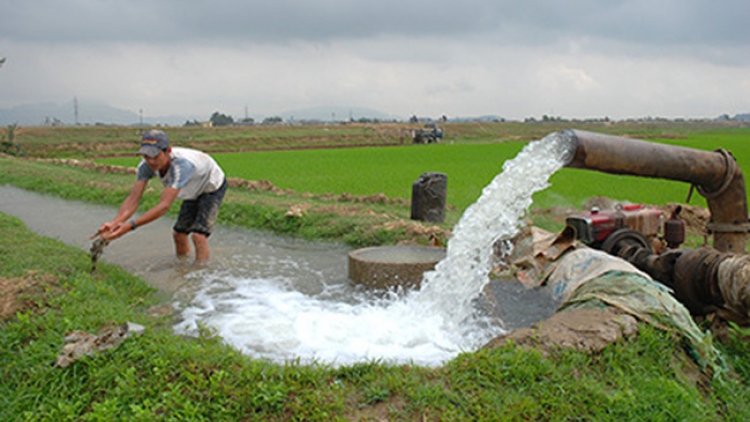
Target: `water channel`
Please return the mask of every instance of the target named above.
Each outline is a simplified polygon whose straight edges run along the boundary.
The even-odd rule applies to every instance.
[[[311,242],[237,228],[218,227],[210,239],[212,257],[208,267],[197,269],[175,259],[171,237],[172,219],[164,217],[110,244],[101,259],[121,266],[170,295],[181,317],[174,327],[177,333],[195,335],[200,324],[211,327],[227,342],[248,355],[283,362],[291,358],[337,365],[376,359],[433,366],[443,363],[461,352],[475,349],[491,338],[506,331],[509,321],[524,326],[550,315],[554,308],[544,293],[527,292],[509,284],[493,285],[487,280],[494,241],[514,235],[534,192],[546,187],[549,176],[561,167],[567,150],[565,140],[555,139],[531,142],[514,160],[506,162],[501,173],[485,188],[479,200],[469,208],[454,229],[445,257],[434,270],[425,274],[421,289],[388,293],[368,291],[347,279],[347,247],[339,244]],[[33,232],[88,250],[90,234],[115,215],[117,209],[42,195],[5,185],[0,187],[0,211],[20,218]],[[483,294],[489,285],[496,300],[494,311],[489,311]]]

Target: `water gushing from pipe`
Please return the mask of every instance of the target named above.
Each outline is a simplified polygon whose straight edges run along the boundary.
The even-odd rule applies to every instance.
[[[155,222],[153,229],[119,240],[109,247],[104,259],[119,257],[119,264],[131,269],[140,268],[146,278],[164,273],[183,319],[174,326],[177,333],[196,335],[202,326],[211,328],[228,343],[250,356],[282,362],[296,358],[303,362],[317,361],[337,365],[376,359],[433,366],[441,364],[463,351],[475,349],[502,331],[496,320],[488,322],[475,305],[478,296],[487,283],[493,244],[497,238],[512,238],[532,201],[532,195],[548,185],[548,178],[566,162],[570,153],[570,142],[563,136],[555,134],[528,144],[518,156],[503,165],[503,170],[483,191],[478,201],[469,208],[454,229],[445,260],[432,272],[428,273],[421,289],[386,296],[378,295],[347,282],[345,272],[346,251],[323,245],[309,257],[304,253],[307,245],[263,239],[239,229],[219,228],[212,245],[212,263],[208,268],[182,275],[171,263],[172,246],[168,237],[171,224],[163,218]],[[99,222],[111,217],[113,210],[105,208],[93,214],[81,204],[70,204],[73,217],[60,219],[68,230],[69,220],[87,224],[72,231],[73,239],[85,239],[81,246],[87,247],[89,235]],[[31,217],[27,209],[42,210],[37,202],[24,203],[20,193],[0,187],[0,196],[5,195],[1,209],[19,205],[18,213]],[[38,216],[41,225],[51,223],[47,209]],[[45,235],[58,236],[60,227],[52,227]],[[53,206],[59,217],[62,206],[58,198]]]
[[[483,191],[476,203],[469,207],[455,228],[448,244],[446,258],[439,263],[434,271],[427,273],[420,289],[382,297],[359,291],[345,301],[334,299],[329,288],[321,294],[306,294],[290,289],[285,279],[252,279],[221,274],[202,274],[205,283],[189,306],[183,311],[184,321],[177,327],[179,331],[192,333],[200,323],[215,328],[227,341],[250,355],[278,360],[297,358],[303,361],[315,360],[333,364],[347,364],[372,359],[433,365],[441,364],[461,352],[479,347],[491,338],[503,332],[497,321],[488,321],[477,309],[474,303],[488,280],[494,241],[516,234],[535,193],[547,187],[549,177],[569,160],[573,148],[566,136],[557,133],[527,145],[517,156],[503,165],[503,170]]]
[[[458,332],[475,347],[497,334],[496,330],[477,330],[476,323],[482,320],[477,318],[472,302],[480,293],[488,280],[494,244],[498,239],[508,239],[516,234],[531,203],[533,194],[548,187],[548,178],[572,159],[574,148],[567,133],[555,132],[538,141],[528,144],[515,158],[504,163],[503,170],[484,189],[479,199],[467,209],[455,227],[447,248],[446,258],[437,264],[435,270],[426,274],[417,302],[426,308],[444,315],[447,330]]]

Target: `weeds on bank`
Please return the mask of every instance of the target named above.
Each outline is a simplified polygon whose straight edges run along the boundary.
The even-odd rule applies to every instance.
[[[195,339],[173,335],[170,317],[149,316],[148,308],[160,301],[151,287],[118,268],[104,263],[92,277],[87,253],[28,232],[19,220],[0,214],[0,277],[4,280],[47,275],[47,287],[24,294],[31,305],[0,322],[0,421],[86,421],[141,420],[145,421],[334,420],[654,420],[708,421],[713,420],[748,420],[750,413],[745,404],[750,397],[746,366],[737,369],[743,381],[730,378],[704,388],[680,373],[681,347],[667,334],[644,326],[637,336],[614,345],[595,355],[560,350],[549,356],[511,346],[462,354],[438,369],[371,361],[336,368],[321,364],[291,361],[284,365],[252,359],[226,345],[206,328]],[[144,334],[128,339],[116,348],[82,358],[66,368],[52,367],[67,331],[78,329],[95,333],[101,327],[121,324],[127,320],[147,326]],[[726,351],[732,361],[744,362],[748,349],[739,343]]]
[[[15,136],[18,125],[14,123],[7,126],[5,135],[6,141],[0,141],[0,152],[11,155],[19,156],[23,156],[25,155],[20,144],[16,143],[15,140],[16,136]]]
[[[746,328],[740,327],[731,322],[729,331],[730,339],[724,346],[729,357],[730,363],[742,381],[747,384],[750,384],[750,359],[747,358],[750,356],[750,327]]]

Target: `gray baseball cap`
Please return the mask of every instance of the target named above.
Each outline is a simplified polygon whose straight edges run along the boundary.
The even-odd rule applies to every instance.
[[[146,132],[143,136],[140,151],[139,149],[138,155],[144,155],[152,158],[156,156],[161,152],[169,148],[169,139],[164,131],[152,129]]]

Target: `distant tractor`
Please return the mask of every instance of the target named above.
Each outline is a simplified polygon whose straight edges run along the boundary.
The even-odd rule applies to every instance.
[[[412,137],[413,143],[418,144],[426,144],[439,143],[444,135],[442,128],[433,123],[428,123],[423,128],[412,131]]]

